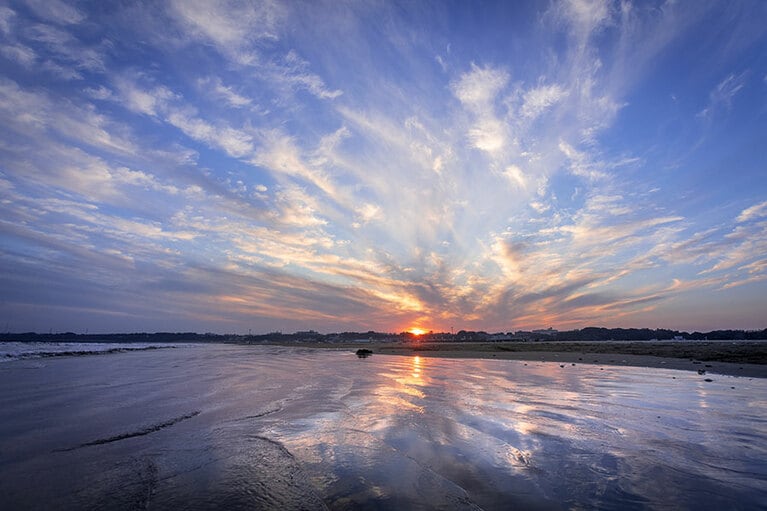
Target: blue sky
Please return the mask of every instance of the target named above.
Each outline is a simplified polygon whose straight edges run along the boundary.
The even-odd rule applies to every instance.
[[[630,326],[699,330],[767,327],[767,2],[755,1],[350,2],[211,2],[202,0],[101,2],[9,1],[0,7],[0,324],[10,331],[190,331],[235,332],[435,329],[506,331],[539,327]]]

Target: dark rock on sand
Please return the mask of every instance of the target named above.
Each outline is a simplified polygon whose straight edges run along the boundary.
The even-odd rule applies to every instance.
[[[356,351],[356,355],[360,358],[366,358],[372,355],[374,351],[367,349],[359,349]]]

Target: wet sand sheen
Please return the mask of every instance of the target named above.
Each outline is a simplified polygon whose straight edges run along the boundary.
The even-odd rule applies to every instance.
[[[189,348],[9,362],[0,366],[0,494],[11,509],[119,509],[508,509],[757,508],[767,500],[767,439],[765,435],[767,379],[717,376],[707,383],[696,372],[659,369],[545,362],[374,355],[362,360],[350,351],[254,346],[202,345]]]

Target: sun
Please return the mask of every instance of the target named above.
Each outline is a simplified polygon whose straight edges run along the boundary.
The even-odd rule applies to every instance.
[[[420,336],[426,333],[427,333],[427,331],[421,328],[415,327],[411,327],[408,331],[412,334],[416,336]]]

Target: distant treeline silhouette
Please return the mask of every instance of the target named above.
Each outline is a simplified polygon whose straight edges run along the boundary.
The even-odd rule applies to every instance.
[[[750,331],[746,330],[718,330],[707,332],[695,332],[691,333],[665,329],[631,328],[611,328],[588,327],[583,329],[559,332],[552,336],[556,340],[591,340],[595,341],[604,340],[666,340],[678,338],[689,340],[756,340],[767,339],[767,329]]]
[[[70,332],[45,334],[32,332],[0,334],[0,341],[33,342],[113,342],[117,343],[144,342],[239,342],[256,343],[281,342],[340,342],[416,340],[439,342],[520,341],[640,341],[681,339],[686,340],[767,340],[767,330],[717,330],[706,332],[688,332],[665,329],[587,327],[587,328],[564,331],[549,330],[490,333],[483,331],[470,331],[462,330],[456,333],[429,333],[417,336],[409,332],[389,333],[371,331],[363,332],[349,332],[322,334],[312,330],[292,333],[273,332],[264,334],[250,335],[180,332],[134,333],[80,334]]]

